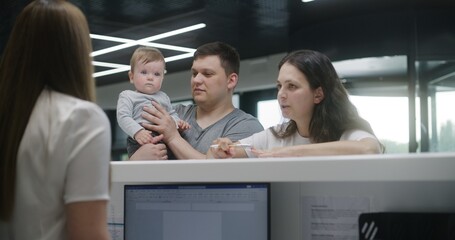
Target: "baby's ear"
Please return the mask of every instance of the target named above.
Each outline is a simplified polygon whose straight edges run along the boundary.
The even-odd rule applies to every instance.
[[[315,104],[319,104],[324,98],[324,93],[322,89],[322,87],[318,87],[314,92],[314,102]]]
[[[133,82],[134,73],[132,71],[131,73],[131,69],[128,73],[128,75],[130,83],[134,83]]]

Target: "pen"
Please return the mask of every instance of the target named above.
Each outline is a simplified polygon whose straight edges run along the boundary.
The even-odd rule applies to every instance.
[[[243,144],[240,143],[236,144],[231,144],[228,146],[233,147],[241,147],[248,148],[253,146],[250,144]],[[214,145],[209,146],[212,148],[218,148],[219,146],[218,144],[214,144]]]

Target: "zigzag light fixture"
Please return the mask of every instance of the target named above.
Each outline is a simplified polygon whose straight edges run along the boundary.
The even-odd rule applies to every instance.
[[[117,42],[122,43],[118,45],[103,49],[92,52],[91,56],[93,57],[109,53],[137,45],[149,46],[157,48],[165,49],[183,52],[182,54],[177,55],[165,58],[165,62],[169,62],[191,57],[196,49],[164,44],[156,43],[151,42],[157,40],[176,35],[199,29],[206,27],[205,23],[198,24],[160,34],[137,40],[128,39],[95,34],[90,34],[90,37],[93,39]],[[126,71],[130,69],[129,65],[105,62],[93,61],[93,65],[96,66],[111,68],[111,69],[94,73],[92,77],[99,77]]]

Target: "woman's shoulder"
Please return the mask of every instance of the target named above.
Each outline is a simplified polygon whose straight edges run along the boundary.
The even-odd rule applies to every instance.
[[[57,105],[62,105],[67,106],[71,108],[77,109],[92,108],[97,110],[101,110],[101,109],[96,103],[78,98],[67,94],[56,91],[54,91],[50,90],[50,92],[49,97],[52,104]]]
[[[361,129],[351,129],[344,131],[341,137],[340,136],[340,140],[360,140],[366,138],[372,138],[377,139],[377,137],[369,132]]]
[[[106,115],[102,109],[96,103],[84,100],[70,95],[48,89],[44,90],[40,97],[42,107],[49,108],[49,111],[53,112],[54,116],[57,117],[57,116],[62,120],[70,118],[79,120],[83,122],[91,121],[102,122],[102,123],[109,122]]]

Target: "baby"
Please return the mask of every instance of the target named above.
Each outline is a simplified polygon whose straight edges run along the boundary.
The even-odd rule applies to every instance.
[[[130,61],[131,69],[128,74],[130,82],[133,84],[136,90],[125,90],[120,93],[117,106],[117,121],[122,130],[129,136],[127,140],[127,148],[128,156],[131,157],[138,148],[144,144],[150,143],[155,133],[143,128],[141,123],[146,121],[141,116],[144,106],[151,106],[151,102],[155,101],[165,108],[174,119],[176,123],[176,127],[181,131],[185,130],[189,128],[189,124],[179,118],[172,106],[169,98],[167,94],[161,91],[161,87],[164,77],[166,71],[164,58],[161,52],[157,49],[149,47],[139,47],[134,52]]]

